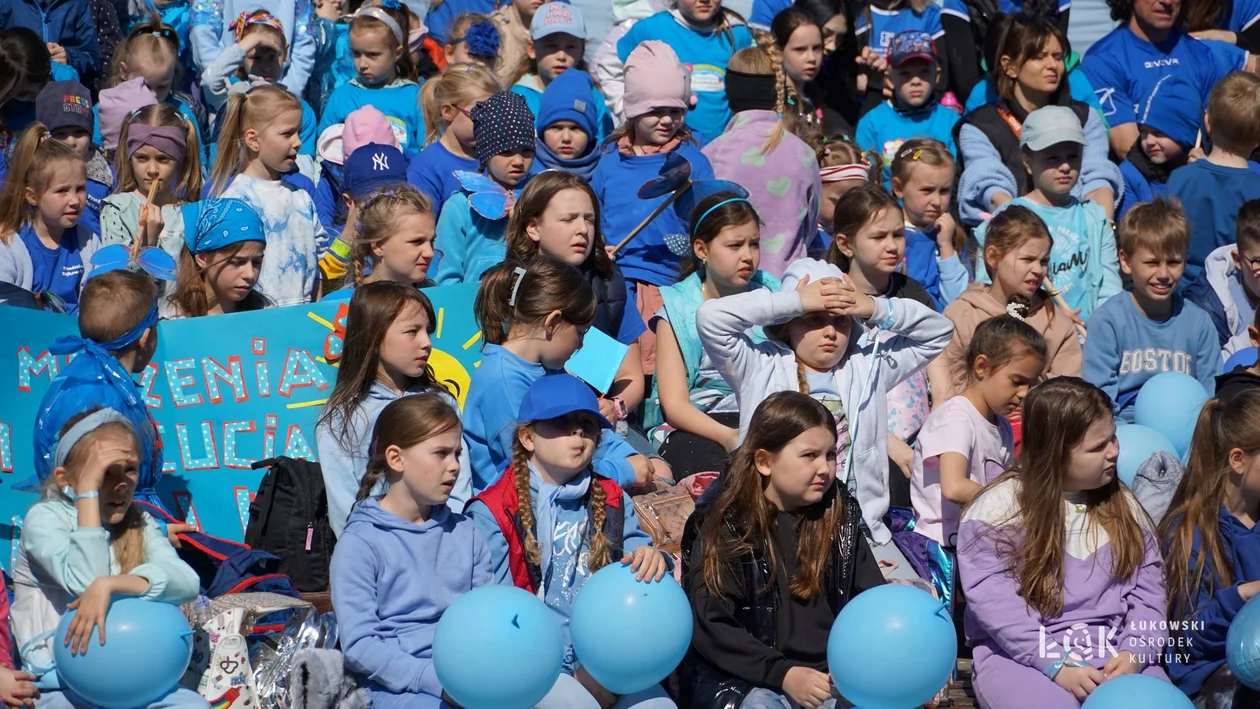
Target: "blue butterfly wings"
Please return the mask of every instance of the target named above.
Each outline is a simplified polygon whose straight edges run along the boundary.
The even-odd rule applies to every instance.
[[[469,193],[468,199],[473,210],[483,217],[490,220],[499,220],[509,215],[515,202],[515,195],[489,177],[480,173],[462,170],[453,172],[463,189]]]
[[[124,269],[146,272],[156,280],[175,280],[176,262],[169,254],[159,248],[147,247],[140,250],[133,260],[129,246],[121,244],[113,244],[99,249],[92,257],[93,276],[115,270]]]

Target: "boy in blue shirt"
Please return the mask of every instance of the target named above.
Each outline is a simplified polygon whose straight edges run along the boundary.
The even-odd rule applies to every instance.
[[[1212,89],[1207,108],[1206,129],[1211,138],[1212,148],[1207,157],[1175,170],[1169,178],[1167,192],[1180,200],[1192,225],[1187,272],[1197,277],[1210,253],[1220,247],[1234,243],[1235,215],[1245,202],[1260,198],[1260,177],[1249,162],[1248,157],[1260,144],[1260,77],[1236,71],[1227,76]]]
[[[1103,389],[1112,398],[1115,415],[1131,423],[1133,419],[1133,404],[1143,384],[1158,373],[1174,371],[1194,376],[1211,393],[1222,363],[1215,329],[1207,313],[1178,294],[1177,287],[1185,268],[1185,257],[1190,243],[1190,225],[1176,201],[1160,199],[1133,207],[1120,222],[1121,266],[1133,282],[1133,292],[1116,294],[1093,314],[1085,344],[1082,370],[1084,378]]]
[[[1184,294],[1186,298],[1208,312],[1216,327],[1223,358],[1227,359],[1238,351],[1252,346],[1248,328],[1254,321],[1257,302],[1260,302],[1260,200],[1252,200],[1237,211],[1235,244],[1220,247],[1210,253],[1200,274],[1186,289]]]
[[[956,112],[940,104],[935,87],[939,64],[931,34],[919,31],[908,31],[896,35],[890,42],[888,52],[888,66],[893,85],[893,98],[878,105],[859,120],[856,130],[856,142],[864,150],[876,152],[883,157],[883,181],[885,188],[891,191],[891,165],[901,145],[912,138],[932,138],[943,142],[952,154],[957,154],[952,131],[960,117]]]

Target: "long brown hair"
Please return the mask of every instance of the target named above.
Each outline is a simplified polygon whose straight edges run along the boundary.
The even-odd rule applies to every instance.
[[[55,168],[66,162],[77,163],[86,170],[86,163],[78,152],[64,143],[47,136],[47,127],[37,121],[26,128],[13,151],[9,161],[9,172],[0,190],[0,242],[7,244],[16,232],[30,221],[35,212],[26,202],[25,191],[28,186],[39,197],[45,192]]]
[[[405,450],[421,443],[428,439],[461,427],[460,415],[443,396],[434,392],[426,392],[396,399],[383,408],[374,425],[369,448],[370,457],[355,500],[367,499],[381,481],[386,481],[392,472],[386,460],[386,450],[392,446]]]
[[[554,311],[561,311],[564,321],[583,328],[593,322],[597,312],[596,299],[592,288],[580,270],[551,256],[539,255],[525,262],[509,260],[489,270],[483,277],[474,305],[474,311],[485,342],[489,344],[502,344],[507,340],[510,329],[515,325],[538,326]]]
[[[1051,39],[1058,40],[1065,59],[1071,51],[1067,36],[1053,23],[1041,17],[1033,19],[1016,19],[1011,22],[1002,39],[990,71],[990,78],[998,96],[1008,102],[1014,101],[1014,93],[1017,80],[1007,75],[1002,65],[1002,59],[1006,58],[1017,73],[1025,63],[1040,56],[1045,51]],[[1057,105],[1067,85],[1066,76],[1049,98],[1049,105]]]
[[[531,455],[524,447],[520,437],[532,431],[531,422],[517,427],[513,440],[512,471],[513,483],[519,499],[518,512],[525,537],[523,543],[528,560],[534,565],[541,564],[541,552],[534,529],[536,522],[533,515],[532,498],[529,487],[530,475],[529,462]],[[603,530],[606,518],[607,493],[591,471],[590,483],[589,534],[587,561],[588,569],[593,572],[611,563],[611,544]],[[594,444],[600,443],[598,433]]]
[[[777,454],[796,437],[813,428],[823,427],[834,436],[836,425],[833,415],[820,403],[808,396],[797,392],[778,392],[767,397],[755,410],[745,440],[735,452],[728,471],[724,474],[719,495],[699,531],[706,552],[702,561],[704,585],[715,596],[725,597],[728,588],[739,583],[735,562],[747,554],[762,554],[768,558],[771,571],[765,588],[773,587],[779,568],[778,555],[792,550],[777,550],[772,526],[778,512],[765,498],[764,492],[768,479],[756,468],[755,457],[758,451]],[[822,583],[836,531],[841,519],[843,499],[838,490],[840,482],[835,481],[821,500],[795,515],[797,547],[794,551],[798,569],[790,581],[791,595],[798,599],[813,599],[823,594]]]
[[[378,378],[381,343],[388,329],[408,306],[419,306],[427,317],[429,334],[436,328],[436,317],[432,304],[426,295],[414,286],[387,281],[366,284],[356,289],[349,303],[343,352],[334,389],[321,413],[318,425],[327,425],[341,445],[350,450],[362,443],[351,438],[353,434],[352,418]],[[430,366],[426,366],[425,371],[413,385],[437,389],[442,387]]]
[[[1030,607],[1048,619],[1060,615],[1063,601],[1066,526],[1063,483],[1074,450],[1095,422],[1112,419],[1111,400],[1101,389],[1077,377],[1058,377],[1031,390],[1023,402],[1024,431],[1022,445],[1014,468],[990,483],[972,501],[971,506],[996,487],[1013,478],[1018,480],[1011,516],[995,525],[993,532],[995,545],[1019,587],[1019,594]],[[1136,573],[1147,549],[1145,530],[1153,526],[1133,497],[1115,476],[1107,485],[1083,493],[1087,507],[1087,534],[1096,534],[1100,526],[1108,534],[1112,560],[1111,579],[1129,579]]]
[[[1212,594],[1235,583],[1230,560],[1220,533],[1219,522],[1222,507],[1230,490],[1228,482],[1232,473],[1229,461],[1230,450],[1239,449],[1250,455],[1260,450],[1260,390],[1246,389],[1227,401],[1211,399],[1201,409],[1192,439],[1187,466],[1161,524],[1160,535],[1164,551],[1166,587],[1169,595],[1169,620],[1185,620],[1194,610],[1195,601],[1203,591]],[[1196,554],[1194,547],[1196,535],[1199,539],[1200,551]]]
[[[679,276],[680,281],[697,272],[701,272],[703,264],[695,254],[695,244],[700,241],[707,246],[713,242],[724,229],[751,223],[756,224],[760,228],[761,220],[754,206],[746,199],[738,199],[739,195],[732,192],[722,192],[710,196],[698,203],[689,217],[691,254],[681,261]],[[716,206],[728,200],[734,200],[720,206]],[[695,223],[701,217],[705,217],[701,223]]]
[[[844,235],[852,245],[861,229],[889,208],[900,212],[901,206],[894,197],[877,184],[868,184],[864,183],[854,187],[841,196],[836,204],[833,222],[833,231],[836,236]],[[826,260],[847,273],[851,265],[851,259],[840,250],[834,237],[827,253]]]
[[[589,255],[586,262],[597,274],[605,278],[612,277],[612,262],[605,249],[605,242],[600,228],[601,220],[599,199],[587,180],[579,175],[558,170],[548,170],[531,179],[516,203],[508,222],[505,235],[509,259],[525,261],[540,253],[539,244],[530,238],[525,229],[532,223],[540,219],[553,198],[562,191],[572,189],[584,192],[590,198],[594,212],[594,226]]]
[[[175,185],[170,186],[171,198],[177,202],[196,201],[200,199],[202,187],[202,171],[198,133],[190,121],[180,113],[178,109],[168,104],[154,104],[140,109],[127,118],[123,123],[115,156],[115,166],[118,184],[115,193],[123,193],[136,190],[138,185],[126,147],[131,125],[163,126],[178,128],[185,133],[186,152],[177,172]]]
[[[186,245],[182,247],[174,285],[168,299],[183,317],[202,317],[208,314],[210,306],[206,291],[209,287],[207,276],[210,267],[214,265],[233,258],[242,250],[247,242],[239,242],[219,249],[201,253],[206,261],[206,266],[199,265],[196,257]],[[266,296],[255,288],[239,301],[234,312],[244,312],[264,309],[272,304]],[[186,227],[193,228],[193,224]]]
[[[116,525],[101,524],[108,532],[111,549],[123,575],[146,562],[145,543],[145,520],[139,508],[134,502],[128,508],[122,520]],[[125,435],[131,440],[133,449],[139,450],[138,434],[130,425],[120,422],[108,422],[83,435],[70,451],[64,466],[70,479],[77,479],[96,442],[107,435]],[[50,476],[44,484],[44,499],[59,499],[74,504],[57,486],[55,476]],[[99,410],[95,408],[71,417],[61,429],[59,436],[64,436],[73,426]]]
[[[361,203],[354,235],[350,244],[353,250],[351,262],[351,276],[353,285],[357,287],[363,284],[366,269],[374,260],[372,249],[393,236],[398,218],[413,215],[435,216],[431,200],[424,194],[409,184],[377,192],[370,195]]]
[[[301,111],[301,103],[295,95],[277,86],[266,85],[253,88],[244,93],[231,95],[222,112],[220,136],[218,142],[220,149],[210,173],[210,196],[220,196],[235,176],[243,172],[251,159],[244,141],[246,132],[251,129],[261,131],[283,114],[290,111]]]

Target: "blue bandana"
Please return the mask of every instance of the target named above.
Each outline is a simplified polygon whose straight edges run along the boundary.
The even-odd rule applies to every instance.
[[[266,242],[266,234],[264,224],[256,212],[245,201],[234,198],[211,198],[196,202],[191,202],[182,207],[182,214],[185,227],[185,243],[191,253],[200,254],[215,251],[238,243],[250,241]]]

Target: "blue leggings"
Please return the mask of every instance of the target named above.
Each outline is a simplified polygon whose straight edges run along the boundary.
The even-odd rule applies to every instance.
[[[209,704],[207,700],[195,692],[180,686],[164,697],[147,705],[147,709],[209,709]],[[43,693],[36,705],[36,709],[96,709],[94,705],[73,695],[67,691],[49,691]]]

